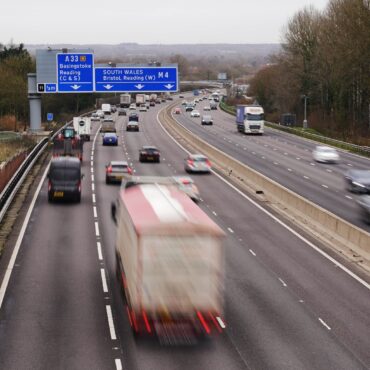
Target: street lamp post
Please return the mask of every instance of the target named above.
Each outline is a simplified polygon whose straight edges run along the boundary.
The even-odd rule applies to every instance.
[[[307,129],[308,125],[307,116],[307,101],[308,97],[307,95],[303,95],[302,97],[304,100],[304,113],[303,128],[306,129]]]

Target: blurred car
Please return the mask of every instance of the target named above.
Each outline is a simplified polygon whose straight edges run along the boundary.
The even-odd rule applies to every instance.
[[[210,111],[211,109],[211,107],[209,106],[204,106],[203,110],[206,111]]]
[[[139,125],[137,121],[130,121],[127,123],[126,130],[127,131],[139,131]]]
[[[146,112],[147,110],[147,108],[145,104],[141,104],[139,108],[139,111],[142,112]]]
[[[202,117],[201,124],[204,125],[213,125],[213,120],[211,116],[212,115],[203,115]]]
[[[211,164],[208,158],[205,156],[201,154],[190,154],[185,160],[185,164],[184,168],[186,172],[198,172],[203,173],[201,172],[210,173],[211,171]]]
[[[132,113],[129,113],[128,120],[130,121],[134,121],[138,122],[139,121],[139,117],[138,113],[134,112],[130,112]]]
[[[104,116],[103,122],[114,122],[114,119],[112,115],[108,115]]]
[[[180,98],[184,98],[184,95],[180,94],[179,97]]]
[[[363,221],[367,223],[370,223],[370,195],[363,195],[361,196],[360,196],[357,202],[360,208],[360,215]]]
[[[369,193],[370,195],[370,170],[364,170],[350,169],[352,170],[348,170],[345,174],[345,179],[347,187],[348,190],[355,193]]]
[[[158,97],[155,101],[156,104],[160,104],[161,103],[161,99],[159,98]]]
[[[188,112],[194,111],[192,110],[194,109],[192,105],[186,105],[185,107],[185,111]]]
[[[158,149],[156,147],[152,146],[144,146],[140,149],[139,154],[139,161],[142,162],[147,161],[160,162],[160,153]]]
[[[100,118],[104,118],[104,112],[101,110],[97,110],[96,114],[97,113],[98,114]]]
[[[175,181],[179,189],[187,194],[193,201],[198,202],[200,201],[200,194],[197,186],[195,185],[193,180],[188,176],[172,176]]]
[[[150,101],[149,105],[152,107],[155,106],[155,101]]]
[[[136,104],[134,103],[132,104],[130,104],[129,109],[130,110],[136,110]]]
[[[118,137],[116,133],[112,132],[108,132],[103,135],[103,145],[112,145],[117,146],[118,144]]]
[[[338,153],[337,150],[331,147],[327,146],[316,146],[312,154],[315,161],[323,163],[338,163],[340,158]]]
[[[117,109],[115,105],[111,105],[111,112],[113,113],[117,112]]]
[[[161,98],[161,102],[163,103],[167,101],[166,100],[165,98]]]
[[[121,116],[121,115],[126,116],[127,114],[127,109],[123,108],[118,108],[118,115]]]
[[[185,99],[184,101],[182,101],[181,105],[185,106],[189,104],[188,103]]]
[[[193,110],[190,115],[192,116],[190,117],[200,117],[200,114],[198,110]]]
[[[146,102],[145,105],[148,111],[150,108],[150,103],[148,102]]]
[[[181,114],[181,109],[178,107],[174,109],[174,114]]]
[[[112,183],[113,182],[117,182],[122,183],[120,182],[124,179],[130,178],[132,174],[132,169],[131,169],[126,161],[110,161],[106,166],[106,184]]]
[[[99,117],[98,113],[92,113],[91,116],[91,121],[100,121],[100,115]]]

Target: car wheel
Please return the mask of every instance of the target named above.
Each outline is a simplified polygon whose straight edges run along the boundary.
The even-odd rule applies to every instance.
[[[50,191],[48,194],[48,201],[50,204],[53,200],[53,198]]]
[[[111,183],[110,182],[108,177],[107,176],[105,181],[106,183],[107,184]]]
[[[75,198],[75,201],[78,203],[82,202],[81,201],[81,193],[78,193]]]

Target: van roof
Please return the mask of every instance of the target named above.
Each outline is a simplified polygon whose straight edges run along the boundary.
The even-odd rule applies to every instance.
[[[75,157],[70,157],[60,156],[62,157],[53,158],[51,161],[50,167],[70,167],[81,168],[81,163],[79,159]]]

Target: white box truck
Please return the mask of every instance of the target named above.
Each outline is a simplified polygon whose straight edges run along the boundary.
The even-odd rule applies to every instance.
[[[262,107],[258,105],[236,105],[236,118],[237,130],[240,132],[250,134],[258,134],[262,135],[264,132],[264,111]]]
[[[131,95],[129,94],[120,94],[120,107],[123,108],[129,108],[129,107],[131,103]]]
[[[116,250],[117,274],[126,298],[128,316],[133,332],[137,335],[156,335],[159,339],[180,337],[185,333],[186,337],[196,339],[205,336],[210,336],[221,333],[225,328],[223,317],[224,254],[223,247],[224,232],[183,192],[175,186],[156,183],[139,183],[133,178],[120,190],[118,203],[112,205],[112,216],[117,226]]]
[[[110,115],[112,112],[111,104],[102,104],[101,109],[103,111],[104,115]]]
[[[79,135],[82,140],[86,141],[90,141],[91,127],[91,118],[89,117],[74,117],[73,120],[73,127],[77,134],[78,135]]]
[[[141,104],[145,104],[146,100],[146,98],[145,94],[137,94],[136,97],[136,101],[135,99],[136,105],[136,106],[140,106]]]

